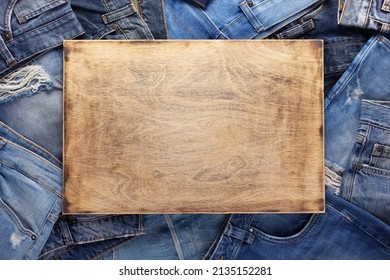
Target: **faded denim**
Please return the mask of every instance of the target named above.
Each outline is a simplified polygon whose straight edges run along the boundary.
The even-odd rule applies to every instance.
[[[383,33],[390,33],[390,0],[339,0],[338,17],[338,23],[341,25],[367,29],[375,30],[379,31]]]
[[[266,37],[312,10],[322,2],[321,0],[308,0],[290,1],[287,6],[285,0],[274,0],[270,1],[258,0],[226,0],[210,1],[207,6],[203,9],[189,1],[165,0],[164,5],[169,39],[261,39]]]
[[[84,32],[81,26],[71,8],[70,3],[66,0],[54,0],[50,1],[44,0],[36,0],[32,1],[26,0],[1,0],[0,5],[0,78],[1,78],[43,52],[47,51],[61,45],[63,40],[75,38]]]
[[[341,259],[390,259],[390,227],[360,208],[331,193],[327,192],[326,197],[326,212],[322,214],[281,214],[255,215],[251,214],[243,215],[235,214],[230,217],[225,227],[222,235],[218,238],[205,259],[224,259],[228,260],[261,259],[287,260],[298,259],[312,260]]]
[[[268,39],[322,39],[324,42],[324,91],[325,95],[329,92],[348,67],[356,55],[374,33],[372,30],[361,30],[354,28],[346,27],[338,25],[336,21],[339,2],[338,0],[324,0],[322,4],[315,9],[271,35]]]
[[[389,174],[390,166],[388,152],[390,144],[390,134],[389,130],[390,122],[388,115],[389,105],[386,101],[390,101],[390,80],[386,78],[390,70],[390,40],[381,35],[377,35],[372,37],[362,49],[332,90],[325,99],[325,156],[326,164],[325,171],[327,187],[332,188],[335,193],[368,211],[390,225],[390,178]]]
[[[0,122],[0,240],[0,259],[36,259],[40,253],[50,235],[51,230],[61,211],[62,174],[57,159],[40,147],[20,135],[4,124]],[[30,151],[34,149],[37,153]]]

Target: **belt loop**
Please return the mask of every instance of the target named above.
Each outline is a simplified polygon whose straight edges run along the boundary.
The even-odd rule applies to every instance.
[[[121,19],[129,16],[135,13],[136,11],[135,7],[134,6],[132,2],[131,4],[127,5],[126,6],[121,8],[107,13],[102,15],[103,22],[106,24],[109,24]]]
[[[17,64],[17,61],[12,54],[8,49],[2,36],[0,36],[0,54],[4,59],[8,67],[12,67]]]
[[[253,233],[253,229],[250,228],[247,230],[242,229],[234,226],[229,223],[228,223],[224,231],[224,234],[229,237],[242,241],[250,245],[252,245],[254,241],[255,237],[255,236]]]
[[[244,1],[239,4],[239,5],[242,11],[252,25],[256,31],[256,32],[260,32],[264,30],[264,26],[262,24],[257,18],[255,14],[253,12],[251,8],[253,7],[253,2],[251,1]]]
[[[63,217],[59,219],[59,224],[65,245],[69,245],[74,244],[74,241],[71,234],[68,224],[64,219],[64,217]]]

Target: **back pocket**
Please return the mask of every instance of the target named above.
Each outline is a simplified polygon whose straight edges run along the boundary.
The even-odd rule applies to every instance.
[[[37,0],[31,1],[25,0],[21,0],[16,3],[14,10],[15,15],[17,19],[20,24],[24,23],[30,19],[36,17],[49,10],[61,5],[65,4],[69,1],[67,0]]]

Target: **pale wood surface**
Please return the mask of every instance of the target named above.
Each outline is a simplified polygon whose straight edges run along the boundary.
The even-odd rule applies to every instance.
[[[314,40],[268,41],[73,41],[65,41],[64,66],[64,213],[181,213],[322,212],[324,208],[323,159],[323,42]]]

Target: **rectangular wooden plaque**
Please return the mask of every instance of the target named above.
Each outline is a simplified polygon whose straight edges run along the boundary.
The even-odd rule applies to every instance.
[[[324,208],[323,156],[323,43],[317,40],[183,41],[73,41],[64,43],[64,213],[244,213],[267,212],[322,212]]]

